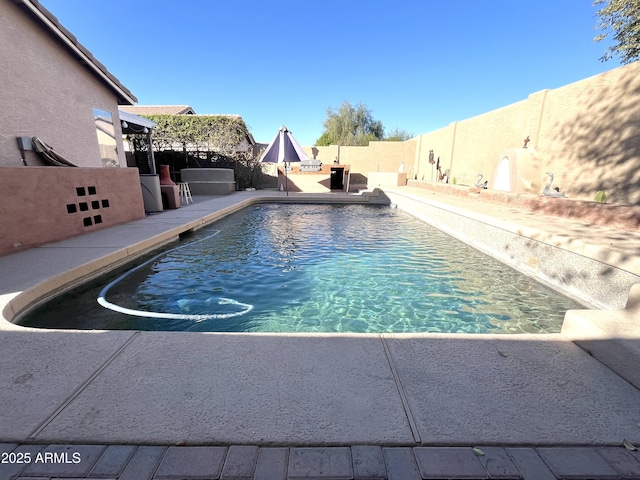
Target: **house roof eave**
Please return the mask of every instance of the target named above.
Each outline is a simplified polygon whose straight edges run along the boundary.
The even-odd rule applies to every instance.
[[[119,115],[120,121],[124,121],[130,124],[136,125],[147,128],[151,129],[155,129],[158,124],[148,119],[119,109]]]
[[[39,20],[45,27],[77,56],[91,71],[111,88],[117,95],[119,104],[130,105],[137,103],[137,98],[125,86],[120,83],[118,79],[109,72],[104,65],[97,60],[77,39],[72,33],[60,24],[57,18],[36,0],[13,0],[25,6],[29,12]]]

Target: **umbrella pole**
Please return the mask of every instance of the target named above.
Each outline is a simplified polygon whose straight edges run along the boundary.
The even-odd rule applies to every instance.
[[[287,166],[286,161],[284,165],[285,171],[285,184],[286,196],[288,196],[288,179],[287,170]]]

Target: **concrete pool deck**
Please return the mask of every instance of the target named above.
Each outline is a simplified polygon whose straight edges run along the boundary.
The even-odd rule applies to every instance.
[[[394,447],[383,455],[387,478],[413,478],[392,473],[397,457],[411,466],[430,455],[412,447],[472,446],[523,447],[552,467],[551,452],[527,447],[590,446],[588,452],[597,452],[595,446],[620,446],[624,440],[640,445],[640,391],[562,334],[498,336],[434,334],[417,335],[217,334],[115,331],[90,332],[41,330],[19,327],[6,321],[47,292],[87,278],[96,269],[176,238],[180,232],[196,227],[255,198],[283,198],[284,192],[240,192],[225,197],[197,198],[195,204],[126,224],[0,258],[0,308],[4,312],[0,327],[0,437],[4,450],[37,448],[52,444],[99,445],[177,445],[286,447],[290,478],[293,459],[301,447],[314,447],[311,456],[354,460],[354,450],[344,448],[356,445]],[[640,260],[640,233],[603,228],[585,229],[566,219],[529,215],[503,205],[481,205],[482,213],[540,230],[558,225],[569,242],[618,253],[627,266]],[[359,196],[291,194],[290,201],[359,201]],[[301,469],[297,478],[351,478],[346,471],[333,475],[309,469]],[[623,454],[640,463],[637,453],[615,449],[614,458]],[[160,447],[153,473],[169,451]],[[33,467],[27,475],[51,478],[43,474]],[[630,348],[637,348],[638,338],[629,337]],[[460,200],[438,197],[443,203]]]

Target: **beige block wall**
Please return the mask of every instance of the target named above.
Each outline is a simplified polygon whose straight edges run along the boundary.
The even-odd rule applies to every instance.
[[[448,127],[426,134],[420,135],[418,142],[420,146],[419,155],[420,167],[417,180],[429,181],[436,178],[428,161],[429,151],[433,149],[436,160],[440,156],[441,171],[449,169],[458,184],[474,185],[479,173],[492,184],[497,166],[505,151],[516,149],[523,147],[525,138],[529,137],[528,147],[532,147],[538,135],[541,107],[546,91],[531,94],[528,99],[472,118],[450,124]]]
[[[118,153],[121,166],[127,166],[120,132],[117,101],[113,92],[100,81],[56,40],[29,18],[18,4],[10,1],[1,1],[0,6],[0,82],[2,89],[0,96],[0,166],[22,166],[20,152],[15,138],[19,136],[37,136],[50,145],[62,156],[80,166],[102,166],[93,114],[93,107],[112,112],[116,124]],[[42,164],[41,160],[35,155],[29,155],[29,164]]]
[[[543,170],[549,170],[555,173],[558,184],[564,187],[570,196],[592,200],[597,190],[605,190],[609,201],[623,203],[640,203],[640,62],[636,62],[549,92],[544,107],[538,148],[544,161]]]
[[[371,189],[378,187],[388,187],[403,186],[407,184],[407,173],[389,172],[368,172],[368,188]]]
[[[435,181],[436,177],[435,168],[436,164],[429,164],[429,156],[430,150],[434,150],[434,161],[440,158],[442,172],[451,167],[453,157],[455,132],[457,127],[457,123],[453,123],[446,127],[429,133],[423,134],[418,136],[417,141],[416,155],[414,161],[417,174],[414,178],[421,181]]]
[[[458,184],[472,185],[475,181],[477,174],[482,173],[485,179],[490,179],[493,172],[491,164],[498,156],[502,150],[521,147],[524,140],[531,131],[528,101],[522,101],[494,111],[457,123],[456,127],[451,175],[456,178]]]
[[[332,145],[330,146],[317,146],[303,147],[303,149],[310,159],[318,160],[325,164],[333,163],[339,154],[339,149],[344,147],[339,147],[336,145]]]
[[[94,231],[118,224],[144,218],[145,214],[142,199],[142,193],[137,169],[131,168],[15,167],[0,168],[0,190],[3,194],[0,210],[0,255]],[[83,189],[80,196],[78,188]]]
[[[429,165],[429,151],[433,149],[435,160],[439,157],[442,171],[449,169],[458,184],[473,185],[479,172],[493,186],[500,160],[506,156],[511,162],[511,192],[539,194],[549,179],[544,172],[551,171],[555,177],[554,186],[558,185],[570,198],[592,201],[597,191],[604,190],[610,203],[640,204],[640,61],[559,88],[532,93],[527,99],[478,116],[453,123],[441,129],[422,134],[408,142],[373,142],[367,147],[340,147],[340,162],[352,166],[352,177],[378,171],[396,172],[403,161],[409,179],[435,181],[435,165]],[[308,153],[324,161],[332,162],[338,152],[338,146],[324,147],[305,147]],[[529,141],[525,151],[524,140],[528,137]]]
[[[321,160],[323,164],[332,164],[339,155],[340,164],[349,165],[351,170],[351,186],[363,188],[367,183],[367,176],[369,172],[397,172],[404,162],[404,172],[413,178],[414,159],[416,150],[416,141],[412,139],[404,142],[387,142],[375,141],[366,146],[324,146],[304,147],[305,152],[313,159]]]

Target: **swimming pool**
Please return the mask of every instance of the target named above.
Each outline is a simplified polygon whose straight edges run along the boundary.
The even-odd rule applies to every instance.
[[[190,235],[165,252],[152,254],[132,265],[45,304],[19,320],[18,324],[46,328],[114,329],[237,332],[441,332],[478,333],[559,333],[565,311],[582,306],[402,211],[385,206],[264,204],[244,209]]]

